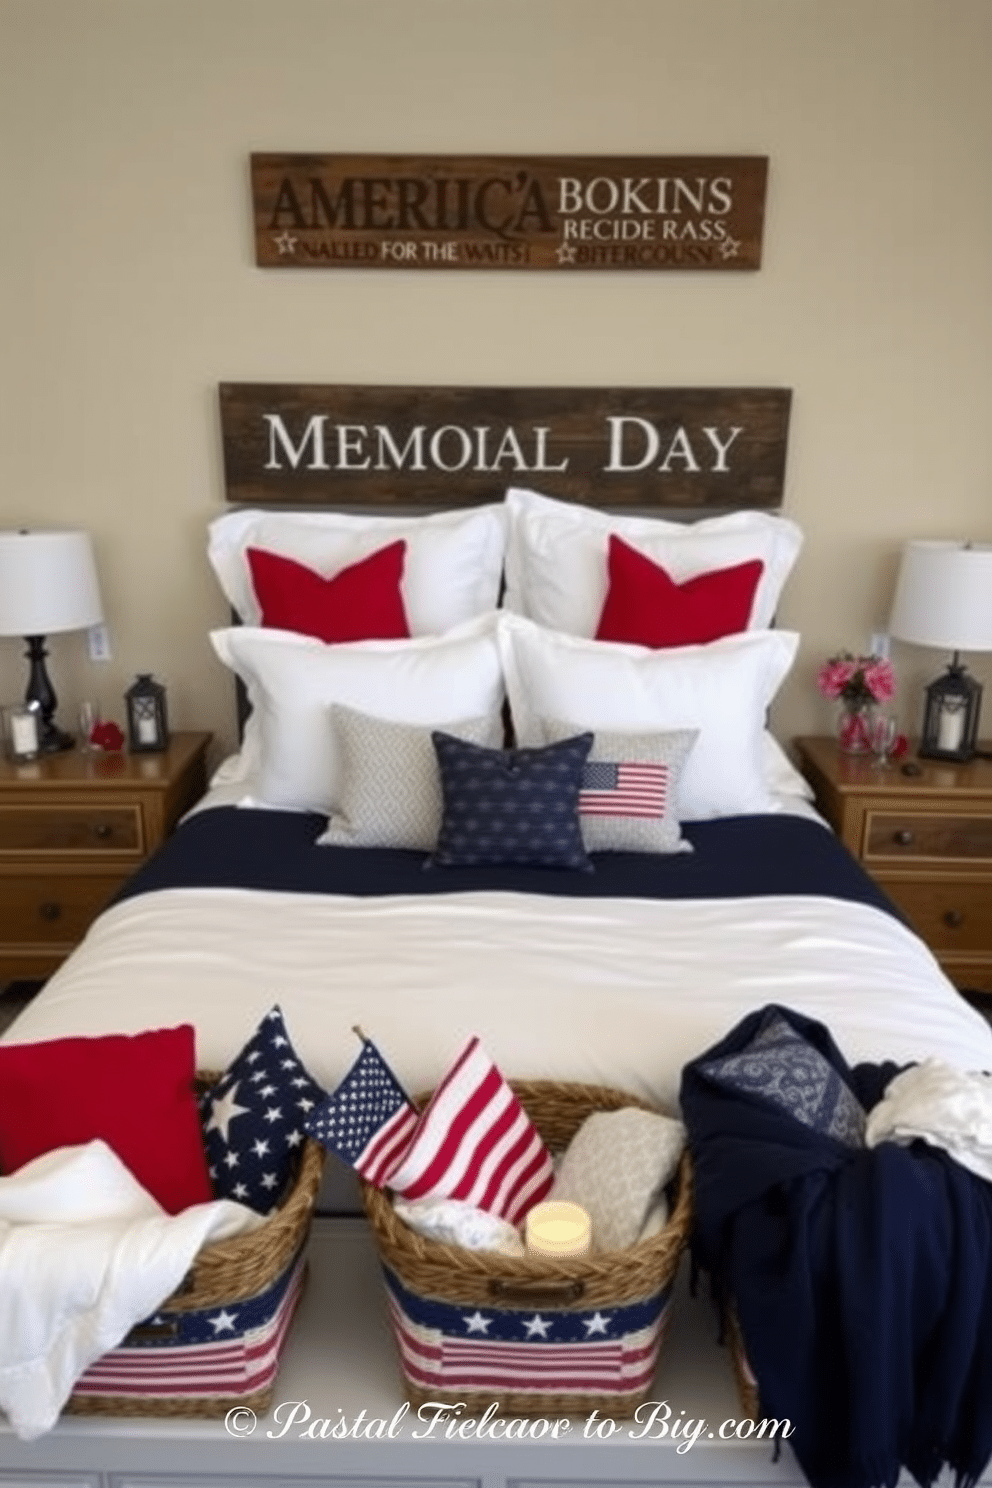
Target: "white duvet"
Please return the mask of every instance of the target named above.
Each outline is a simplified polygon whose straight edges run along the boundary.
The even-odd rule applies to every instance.
[[[760,897],[732,900],[577,899],[502,893],[370,898],[309,896],[242,890],[168,889],[126,901],[102,915],[83,943],[3,1037],[9,1043],[191,1023],[196,1027],[198,1065],[205,1069],[223,1069],[273,1003],[280,1003],[296,1050],[317,1080],[333,1088],[360,1051],[352,1026],[360,1023],[410,1092],[432,1087],[468,1034],[476,1032],[507,1077],[581,1079],[620,1087],[670,1108],[676,1107],[681,1069],[753,1009],[776,1001],[825,1022],[848,1061],[917,1061],[931,1054],[963,1069],[992,1069],[992,1029],[959,997],[922,941],[888,914],[866,906],[816,897]]]

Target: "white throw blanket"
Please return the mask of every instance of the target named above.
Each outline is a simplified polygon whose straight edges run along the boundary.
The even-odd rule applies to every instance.
[[[961,1165],[984,1180],[992,1180],[992,1078],[987,1074],[957,1069],[940,1060],[931,1057],[899,1074],[886,1087],[883,1099],[870,1111],[865,1134],[866,1145],[873,1147],[884,1140],[907,1145],[917,1138],[944,1149]]]
[[[202,1245],[256,1228],[264,1217],[228,1199],[195,1205],[174,1216],[168,1215],[104,1142],[97,1140],[83,1146],[61,1148],[40,1156],[0,1182],[0,1403],[20,1439],[33,1440],[53,1425],[78,1378],[93,1361],[121,1342],[135,1324],[150,1315],[176,1289]]]

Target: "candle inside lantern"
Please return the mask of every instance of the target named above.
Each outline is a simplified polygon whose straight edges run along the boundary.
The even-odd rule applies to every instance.
[[[589,1252],[591,1241],[591,1224],[589,1214],[579,1205],[565,1201],[550,1201],[534,1206],[527,1214],[525,1228],[525,1240],[528,1253],[553,1257],[579,1256]]]
[[[938,731],[938,747],[945,752],[957,752],[961,747],[964,733],[965,721],[963,707],[959,705],[952,707],[945,704],[939,716]]]

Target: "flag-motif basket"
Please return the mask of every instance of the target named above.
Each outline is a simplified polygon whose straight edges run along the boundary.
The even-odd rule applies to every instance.
[[[282,1205],[256,1230],[203,1246],[182,1283],[152,1317],[137,1325],[119,1345],[99,1358],[80,1376],[64,1408],[67,1412],[121,1416],[221,1417],[235,1405],[264,1411],[270,1403],[282,1353],[305,1282],[307,1242],[326,1155],[321,1144],[309,1140],[303,1145],[295,1179]],[[201,1072],[197,1083],[206,1087],[219,1077]]]
[[[415,1407],[430,1401],[464,1404],[465,1414],[480,1414],[497,1402],[501,1415],[579,1415],[598,1409],[620,1418],[630,1416],[648,1396],[666,1327],[675,1274],[689,1235],[692,1213],[692,1178],[688,1154],[684,1154],[672,1187],[669,1221],[659,1233],[624,1250],[551,1260],[531,1256],[511,1257],[444,1244],[421,1236],[397,1217],[387,1192],[362,1182],[363,1200],[383,1266],[389,1310],[407,1397]],[[552,1153],[562,1152],[589,1114],[635,1106],[652,1109],[625,1091],[594,1085],[539,1081],[509,1083]]]

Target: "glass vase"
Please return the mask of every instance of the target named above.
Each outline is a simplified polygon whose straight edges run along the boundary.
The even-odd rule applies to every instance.
[[[869,703],[845,703],[841,704],[837,717],[836,732],[838,746],[842,752],[853,755],[872,754],[872,745],[874,714],[874,705]]]

